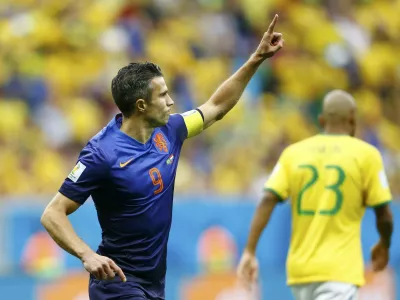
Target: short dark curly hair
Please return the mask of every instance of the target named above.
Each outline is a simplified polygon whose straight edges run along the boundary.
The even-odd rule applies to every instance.
[[[132,63],[120,69],[117,75],[113,78],[111,86],[113,99],[121,112],[126,117],[130,117],[135,111],[135,104],[138,99],[143,99],[150,102],[152,94],[152,89],[151,82],[153,78],[163,76],[161,69],[159,66],[150,62],[145,62],[143,63]]]

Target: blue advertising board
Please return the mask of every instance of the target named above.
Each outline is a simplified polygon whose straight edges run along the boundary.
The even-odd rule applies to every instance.
[[[217,289],[215,276],[220,276],[220,285],[232,286],[235,267],[245,244],[250,224],[256,205],[248,201],[228,202],[216,198],[205,201],[190,201],[190,199],[182,199],[175,204],[173,222],[169,242],[167,288],[167,299],[186,300],[197,299],[199,286],[210,285],[209,290]],[[82,266],[79,260],[65,253],[52,245],[40,223],[40,217],[44,207],[40,205],[21,205],[11,204],[1,209],[2,237],[1,245],[8,272],[0,277],[0,291],[3,299],[46,299],[38,295],[38,287],[73,271],[83,271]],[[291,227],[290,218],[290,208],[286,203],[278,207],[274,213],[270,224],[263,234],[258,250],[260,266],[260,299],[292,299],[290,292],[285,283],[285,262],[289,244]],[[97,222],[97,216],[93,203],[89,201],[75,213],[69,217],[79,236],[95,250],[101,238],[101,231]],[[364,258],[367,263],[370,259],[370,249],[378,239],[373,211],[367,210],[362,225],[362,241]],[[396,222],[391,252],[390,265],[394,272],[391,276],[393,284],[384,288],[394,290],[400,274],[400,243],[398,222]],[[392,204],[395,221],[400,219],[400,204]],[[203,297],[215,297],[212,295],[203,295]],[[217,299],[225,299],[221,296]]]

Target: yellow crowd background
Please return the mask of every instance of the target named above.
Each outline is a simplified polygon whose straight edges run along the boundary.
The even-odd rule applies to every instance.
[[[110,94],[110,81],[120,68],[130,62],[148,60],[160,65],[176,103],[175,112],[182,112],[195,107],[207,100],[220,83],[236,70],[254,49],[275,13],[280,16],[276,30],[282,32],[286,41],[284,49],[260,69],[236,108],[221,121],[200,136],[186,142],[181,158],[175,187],[179,193],[198,194],[216,193],[228,196],[256,196],[284,146],[319,132],[317,117],[323,95],[333,88],[346,89],[355,95],[359,109],[359,129],[358,136],[375,145],[381,150],[394,194],[399,196],[400,168],[400,0],[359,1],[343,0],[228,0],[140,0],[63,0],[15,0],[0,3],[0,195],[11,196],[55,193],[66,176],[74,166],[80,150],[90,138],[110,120],[117,111]]]

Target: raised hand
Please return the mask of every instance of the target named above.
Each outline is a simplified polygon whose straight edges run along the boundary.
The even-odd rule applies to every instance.
[[[108,280],[113,279],[117,274],[121,279],[121,281],[126,282],[126,277],[123,272],[121,268],[116,265],[114,261],[107,257],[99,255],[94,252],[82,258],[83,266],[84,264],[85,269],[97,279],[100,280]]]
[[[256,55],[261,57],[265,59],[271,57],[283,47],[284,43],[284,41],[281,33],[275,32],[274,33],[275,26],[278,20],[278,15],[276,14],[268,29],[264,34],[262,39],[255,53]]]

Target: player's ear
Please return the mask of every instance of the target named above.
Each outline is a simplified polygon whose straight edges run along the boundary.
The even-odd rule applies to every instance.
[[[136,102],[136,110],[141,113],[143,113],[146,109],[146,101],[143,99],[138,99]]]

